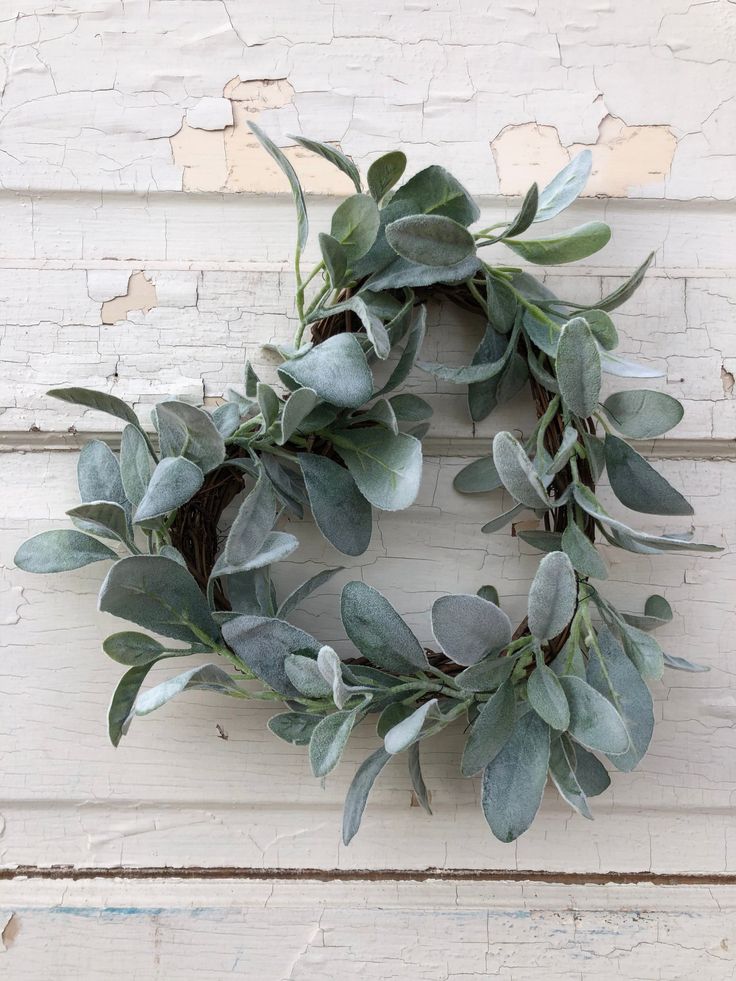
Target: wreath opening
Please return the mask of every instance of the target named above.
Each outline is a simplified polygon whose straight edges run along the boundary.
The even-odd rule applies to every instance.
[[[611,783],[601,757],[623,772],[634,768],[647,750],[655,721],[647,680],[661,677],[664,669],[703,670],[662,650],[650,632],[673,617],[665,597],[651,596],[640,613],[617,610],[594,583],[608,574],[597,540],[638,554],[717,550],[682,534],[641,532],[611,516],[595,494],[604,469],[614,495],[632,511],[668,516],[692,515],[690,504],[626,440],[658,437],[679,423],[683,409],[674,397],[650,389],[628,389],[601,399],[602,375],[651,378],[660,372],[619,357],[612,312],[639,287],[652,256],[621,286],[592,306],[561,298],[521,268],[484,262],[486,246],[505,246],[529,264],[554,265],[586,258],[606,245],[611,230],[600,221],[538,238],[520,237],[536,224],[556,217],[579,196],[591,170],[590,152],[579,155],[540,192],[534,184],[513,220],[471,232],[481,213],[466,189],[442,167],[427,167],[400,185],[407,159],[399,150],[379,158],[367,172],[367,194],[354,164],[333,147],[294,138],[350,176],[357,191],[336,209],[329,232],[318,235],[322,259],[307,276],[300,266],[309,231],[306,203],[297,175],[277,146],[254,124],[252,130],[289,179],[298,213],[295,266],[298,327],[292,345],[276,345],[280,387],[265,384],[246,363],[243,390],[230,390],[212,414],[173,399],[158,403],[152,414],[155,442],[131,408],[114,396],[75,387],[51,391],[56,398],[115,416],[125,422],[119,456],[96,439],[82,447],[78,468],[81,504],[68,512],[75,528],[44,532],[19,547],[17,567],[32,572],[61,572],[99,561],[113,562],[101,587],[99,608],[144,629],[114,633],[102,644],[106,654],[127,668],[112,697],[108,718],[109,737],[116,746],[132,722],[189,689],[208,689],[236,698],[286,703],[268,727],[286,742],[307,746],[312,770],[320,778],[335,769],[354,726],[371,716],[382,744],[359,766],[348,792],[342,824],[345,844],[357,833],[372,785],[391,757],[405,752],[412,786],[422,806],[430,810],[420,762],[420,743],[463,716],[469,724],[460,769],[468,778],[482,773],[481,806],[492,832],[502,841],[515,840],[534,821],[548,777],[568,804],[589,819],[589,801]],[[515,504],[480,529],[490,535],[528,511],[542,527],[518,530],[518,537],[542,553],[523,620],[514,629],[493,586],[436,599],[430,615],[437,649],[425,648],[381,592],[357,580],[342,588],[340,617],[358,656],[347,660],[289,621],[294,609],[343,567],[325,569],[280,600],[270,569],[300,544],[280,518],[310,513],[323,536],[347,557],[362,554],[371,538],[374,508],[399,511],[413,504],[421,475],[421,440],[429,428],[430,405],[403,385],[414,366],[443,381],[467,386],[470,417],[477,422],[528,385],[538,422],[527,438],[497,432],[490,453],[464,467],[453,484],[462,495],[505,491]],[[419,361],[427,303],[440,298],[483,318],[486,328],[470,365],[454,366]],[[204,655],[217,657],[144,690],[149,669],[163,660]],[[240,499],[228,529],[222,517]]]

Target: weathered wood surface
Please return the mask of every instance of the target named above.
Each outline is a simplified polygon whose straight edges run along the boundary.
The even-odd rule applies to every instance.
[[[246,978],[255,981],[343,981],[347,978],[369,981],[465,981],[497,977],[507,981],[722,981],[736,976],[736,891],[733,886],[576,885],[496,882],[354,882],[189,880],[0,882],[0,929],[4,925],[0,964],[4,981],[47,981],[52,963],[54,981],[104,977],[108,981],[142,977],[149,981],[188,981],[192,979]]]

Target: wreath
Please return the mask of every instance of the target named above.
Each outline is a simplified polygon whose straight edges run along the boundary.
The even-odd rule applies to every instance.
[[[301,266],[309,227],[304,194],[292,165],[263,131],[250,127],[289,180],[298,214],[295,262],[297,329],[292,345],[275,347],[282,392],[260,380],[247,363],[242,391],[231,390],[211,414],[180,400],[161,401],[152,412],[155,440],[128,405],[112,395],[80,388],[52,389],[55,398],[112,415],[124,422],[119,457],[102,441],[87,442],[78,459],[80,505],[67,512],[75,528],[47,531],[22,544],[14,561],[23,570],[47,574],[112,561],[99,593],[99,608],[148,631],[117,632],[103,642],[104,653],[127,668],[111,699],[108,736],[116,746],[135,716],[145,716],[187,689],[207,689],[235,698],[286,703],[267,725],[288,743],[307,746],[313,774],[323,777],[336,767],[353,728],[371,715],[382,743],[358,768],[347,794],[342,826],[346,845],[357,832],[371,787],[392,756],[405,752],[416,798],[430,810],[420,764],[420,742],[462,717],[469,723],[460,766],[465,777],[482,773],[481,806],[494,836],[508,843],[534,821],[548,776],[566,802],[589,819],[589,801],[611,783],[601,755],[618,770],[632,771],[649,747],[654,718],[647,680],[661,677],[665,666],[693,672],[704,668],[663,652],[649,631],[673,617],[663,596],[649,596],[641,613],[620,612],[597,587],[608,571],[595,539],[637,554],[714,549],[683,534],[655,534],[634,529],[608,513],[594,492],[604,468],[615,497],[632,511],[668,516],[692,515],[691,505],[626,440],[659,437],[681,421],[683,406],[668,393],[628,388],[600,401],[602,373],[638,379],[662,374],[616,355],[617,332],[609,314],[631,296],[643,279],[652,255],[620,286],[593,306],[559,298],[525,270],[484,261],[488,246],[503,245],[528,263],[554,265],[587,258],[605,246],[612,232],[598,221],[538,238],[518,237],[534,225],[554,218],[577,198],[590,174],[592,156],[584,150],[541,191],[533,184],[513,220],[470,232],[481,211],[467,190],[441,166],[429,166],[400,185],[407,159],[399,150],[376,159],[367,172],[367,194],[353,162],[333,147],[298,137],[295,142],[325,158],[353,181],[356,191],[335,209],[329,233],[319,234],[321,260],[307,275]],[[496,532],[526,510],[540,518],[544,528],[517,531],[518,537],[544,554],[529,590],[527,617],[514,629],[493,587],[437,599],[430,614],[437,650],[426,650],[383,594],[360,581],[347,582],[341,593],[341,621],[359,656],[348,661],[288,620],[294,609],[340,569],[322,571],[282,599],[270,570],[300,544],[281,519],[309,511],[325,539],[347,556],[362,554],[372,534],[372,509],[401,510],[413,504],[422,476],[422,440],[432,410],[425,400],[401,389],[414,365],[445,382],[467,385],[470,416],[477,422],[529,383],[538,421],[526,439],[499,431],[490,453],[461,470],[453,486],[464,495],[506,489],[515,506],[482,526],[482,533]],[[425,301],[440,296],[485,318],[487,326],[470,365],[453,366],[416,360],[425,334]],[[144,691],[142,686],[151,667],[165,659],[217,656]],[[242,499],[225,536],[221,518],[237,497]]]

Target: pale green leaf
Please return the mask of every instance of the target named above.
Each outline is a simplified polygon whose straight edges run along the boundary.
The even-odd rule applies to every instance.
[[[432,627],[435,638],[447,656],[457,664],[468,666],[475,664],[492,651],[502,650],[511,640],[512,628],[508,616],[495,604],[476,595],[459,594],[439,597],[432,606]]]
[[[82,532],[70,529],[60,529],[43,532],[25,541],[16,552],[14,562],[18,569],[27,572],[44,574],[68,571],[80,568],[92,563],[104,560],[114,560],[118,558],[117,554],[105,544]]]
[[[569,623],[575,611],[577,599],[577,584],[575,573],[568,557],[562,552],[553,552],[543,556],[530,588],[528,602],[528,620],[530,633],[539,640],[546,640],[557,636]]]

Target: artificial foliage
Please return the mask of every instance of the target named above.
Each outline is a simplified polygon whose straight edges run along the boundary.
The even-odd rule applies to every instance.
[[[533,275],[504,262],[503,249],[530,264],[557,265],[587,258],[606,246],[612,232],[601,221],[553,232],[546,226],[579,196],[591,169],[589,151],[577,156],[543,191],[532,185],[513,220],[477,230],[481,211],[467,190],[441,166],[430,166],[404,181],[406,157],[396,150],[372,163],[365,184],[353,163],[334,148],[301,137],[296,141],[331,162],[353,181],[356,191],[335,209],[329,233],[319,234],[320,263],[306,271],[302,258],[309,235],[308,210],[297,175],[279,148],[254,124],[253,132],[290,181],[297,212],[295,263],[297,329],[292,344],[277,347],[279,385],[266,385],[246,363],[243,385],[211,413],[172,398],[154,407],[150,432],[129,406],[110,394],[72,387],[50,392],[58,399],[115,416],[125,423],[117,456],[103,441],[89,441],[78,456],[80,504],[68,512],[75,528],[44,532],[21,545],[15,560],[20,569],[47,574],[105,562],[98,607],[135,627],[106,638],[103,651],[126,668],[109,706],[109,737],[116,746],[134,717],[147,715],[186,689],[207,689],[234,698],[275,702],[269,729],[284,741],[306,747],[315,777],[333,771],[354,728],[364,720],[375,726],[381,744],[358,768],[347,795],[342,832],[346,844],[356,834],[373,783],[393,756],[405,753],[413,791],[430,810],[420,763],[420,742],[462,719],[467,733],[459,768],[468,778],[482,773],[481,807],[494,836],[507,843],[526,831],[537,812],[548,777],[571,808],[590,818],[589,800],[610,785],[606,765],[630,772],[646,753],[655,723],[647,680],[661,678],[665,667],[696,672],[698,665],[664,653],[650,632],[673,617],[666,599],[651,595],[639,613],[618,610],[605,595],[606,563],[596,541],[639,554],[715,549],[683,534],[654,534],[631,527],[607,511],[594,492],[604,470],[614,494],[629,510],[665,516],[692,515],[690,504],[628,442],[660,436],[677,425],[684,411],[677,400],[659,391],[631,387],[600,400],[603,374],[645,379],[661,372],[620,358],[612,314],[640,285],[652,256],[625,282],[593,305],[557,297]],[[361,555],[371,539],[374,510],[408,509],[417,496],[431,408],[424,399],[401,389],[415,366],[440,380],[467,387],[469,415],[478,422],[527,385],[537,410],[537,425],[524,439],[499,431],[488,454],[460,471],[454,486],[462,494],[484,494],[504,487],[515,504],[480,529],[490,535],[529,511],[542,526],[518,535],[542,554],[529,594],[527,617],[514,627],[489,584],[473,595],[443,595],[432,605],[431,622],[437,650],[426,650],[382,593],[359,581],[349,581],[341,592],[341,620],[357,655],[349,661],[289,621],[294,610],[341,568],[322,571],[285,597],[278,594],[271,570],[300,544],[283,519],[310,512],[322,535],[347,557]],[[486,326],[470,365],[422,362],[426,302],[438,296],[485,317]],[[144,687],[149,670],[164,659],[191,659],[191,667],[152,687]],[[229,504],[240,502],[228,529],[221,519]]]

